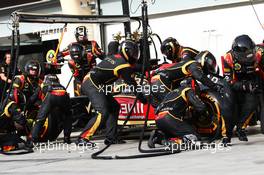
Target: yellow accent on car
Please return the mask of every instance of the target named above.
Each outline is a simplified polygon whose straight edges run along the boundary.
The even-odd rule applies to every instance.
[[[129,120],[126,124],[127,125],[144,125],[145,121],[142,120],[142,121]],[[155,126],[156,124],[155,120],[148,120],[147,122],[147,126]],[[126,120],[118,120],[118,125],[123,125],[125,121]]]

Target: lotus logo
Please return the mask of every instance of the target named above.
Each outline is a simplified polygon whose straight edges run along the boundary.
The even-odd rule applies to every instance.
[[[237,62],[234,66],[234,69],[237,71],[241,69],[241,65],[238,63]]]

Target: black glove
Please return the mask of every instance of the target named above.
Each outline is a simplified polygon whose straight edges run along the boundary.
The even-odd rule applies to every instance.
[[[191,87],[192,85],[192,80],[194,80],[190,77],[186,78],[180,82],[180,86],[185,87]]]
[[[39,93],[40,93],[41,89],[39,86],[34,90],[34,91],[33,95],[30,97],[27,104],[33,104],[37,101]]]
[[[150,69],[150,70],[154,70],[158,68],[159,66],[158,61],[160,61],[160,59],[152,59],[148,60],[150,61],[150,67],[149,65]]]
[[[246,92],[253,93],[257,92],[259,89],[260,88],[258,83],[251,81],[243,81],[242,84],[242,90]]]
[[[224,94],[225,90],[224,92],[224,87],[220,85],[216,84],[214,87],[214,90],[221,94]]]
[[[163,107],[164,107],[164,103],[160,103],[155,109],[155,114],[158,114]]]
[[[60,51],[57,55],[57,63],[64,63],[65,60],[61,52]]]

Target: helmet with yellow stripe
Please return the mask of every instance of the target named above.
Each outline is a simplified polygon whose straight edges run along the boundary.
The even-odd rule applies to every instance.
[[[218,75],[219,73],[219,67],[218,67],[216,59],[212,53],[208,51],[203,51],[199,53],[195,58],[195,60],[201,64],[203,71],[205,74],[209,74]]]
[[[138,44],[130,40],[126,40],[121,42],[119,48],[119,52],[123,58],[124,57],[130,64],[135,64],[139,58],[140,54],[140,50]]]
[[[167,57],[167,59],[172,60],[170,61],[175,61],[179,62],[181,58],[178,57],[178,54],[180,49],[180,45],[176,39],[172,37],[170,37],[166,39],[162,42],[161,47],[161,51],[163,55]]]

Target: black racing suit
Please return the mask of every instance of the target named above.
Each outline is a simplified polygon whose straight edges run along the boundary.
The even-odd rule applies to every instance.
[[[2,98],[2,96],[4,96],[3,99],[5,96],[6,90],[8,90],[10,85],[11,84],[7,82],[9,81],[3,81],[0,77],[0,101]],[[5,76],[9,79],[13,78],[12,77],[12,73],[10,72],[8,77],[8,70],[10,69],[10,65],[6,64],[7,63],[3,63],[1,64],[0,65],[0,74],[6,75]],[[6,88],[5,86],[6,83]]]
[[[230,127],[232,127],[232,120],[233,116],[231,111],[233,110],[233,95],[230,87],[223,77],[219,75],[208,74],[207,77],[220,86],[223,87],[223,91],[221,94],[217,92],[213,91],[209,88],[200,83],[196,84],[200,87],[196,88],[198,87],[195,88],[200,90],[200,94],[207,96],[216,102],[215,105],[217,105],[219,109],[220,115],[220,121],[218,121],[219,126],[221,126],[221,136],[225,138],[226,137],[232,138],[230,136],[232,133],[232,129],[230,133]]]
[[[172,64],[169,68],[168,66],[165,70],[160,71],[157,75],[153,76],[151,80],[152,86],[156,86],[160,89],[152,93],[153,97],[152,104],[154,107],[161,102],[165,95],[172,90],[178,87],[179,87],[181,81],[186,78],[188,77],[192,77],[194,79],[199,81],[206,86],[214,90],[219,90],[216,88],[218,88],[216,84],[215,84],[203,73],[201,65],[196,61],[188,57],[184,58],[181,62]]]
[[[178,60],[182,60],[186,58],[189,59],[194,60],[196,56],[197,56],[199,52],[197,50],[187,47],[181,47],[180,51],[179,52],[179,57],[180,59]],[[173,65],[175,64],[165,63],[163,64],[158,68],[156,70],[152,72],[152,76],[153,76],[164,70]],[[178,63],[175,61],[173,62],[171,63]]]
[[[256,50],[256,54],[253,58],[241,60],[237,59],[230,50],[226,55],[222,57],[223,70],[223,74],[225,78],[230,85],[234,96],[234,111],[235,119],[233,119],[238,121],[237,122],[233,121],[233,125],[230,129],[229,133],[231,133],[236,122],[237,130],[245,129],[247,126],[251,118],[259,103],[258,97],[261,92],[262,87],[261,86],[261,82],[264,78],[263,67],[263,52]]]
[[[180,56],[178,56],[182,59],[189,58],[190,59],[194,59],[199,52],[196,50],[192,48],[188,47],[181,47],[180,52]]]
[[[82,81],[85,76],[96,64],[96,58],[101,58],[99,59],[103,60],[105,56],[104,54],[99,46],[96,41],[88,41],[84,43],[78,43],[85,47],[84,48],[85,52],[84,57],[79,60],[70,59],[68,62],[69,67],[74,77],[74,95],[76,96],[80,96],[80,89]],[[66,56],[70,54],[69,50],[67,49],[62,52],[62,57]]]
[[[115,82],[118,78],[122,78],[125,82],[133,88],[137,88],[137,84],[134,78],[134,72],[131,64],[128,63],[122,56],[118,54],[119,55],[111,55],[107,57],[93,69],[90,72],[84,79],[81,89],[82,94],[87,95],[90,101],[93,108],[96,112],[96,115],[92,117],[84,129],[79,138],[84,138],[89,140],[91,136],[93,136],[97,129],[105,124],[106,124],[106,139],[112,141],[116,139],[117,129],[117,123],[120,107],[119,103],[114,99],[111,93],[112,89],[111,84]],[[144,97],[140,92],[139,98],[143,103],[147,103]],[[136,93],[135,89],[133,93]]]
[[[36,107],[38,107],[40,102],[41,96],[40,88],[41,80],[37,79],[30,79],[29,77],[22,75],[20,75],[15,77],[14,82],[12,86],[12,90],[9,97],[6,97],[7,102],[4,108],[4,110],[0,117],[0,128],[1,132],[8,133],[16,131],[18,132],[18,135],[24,135],[29,136],[30,132],[27,124],[27,120],[25,115],[26,112],[31,110]]]
[[[61,117],[60,119],[63,124],[64,133],[64,137],[66,138],[70,138],[72,121],[71,120],[71,113],[70,108],[71,110],[71,104],[69,95],[66,91],[65,87],[64,87],[59,83],[47,82],[46,84],[45,81],[42,85],[42,89],[43,97],[44,95],[43,101],[37,116],[31,133],[33,141],[36,142],[39,140],[41,131],[44,124],[46,120],[47,116],[52,110],[53,109],[59,110],[61,113]]]
[[[263,80],[261,84],[262,86],[262,94],[259,95],[260,103],[259,107],[255,116],[255,118],[253,118],[256,122],[259,118],[260,121],[264,123],[264,121],[261,119],[264,119],[264,92],[263,90],[264,86],[264,82]],[[260,44],[257,45],[257,49],[258,57],[262,58],[261,59],[261,64],[262,66],[264,65],[263,60],[264,62],[264,43]],[[264,79],[264,74],[261,75],[262,79]],[[264,67],[262,67],[261,66],[261,70],[264,70]],[[262,133],[264,133],[263,131],[262,129]],[[263,74],[263,71],[262,72]]]
[[[190,106],[194,107],[195,110],[201,113],[206,110],[206,106],[194,92],[193,89],[187,86],[180,86],[179,88],[172,91],[167,94],[164,98],[162,102],[157,108],[156,124],[159,130],[160,129],[165,134],[167,138],[173,138],[177,137],[181,138],[185,135],[187,135],[192,134],[197,136],[198,138],[198,135],[195,130],[195,129],[192,125],[185,121],[185,116],[187,108]]]

